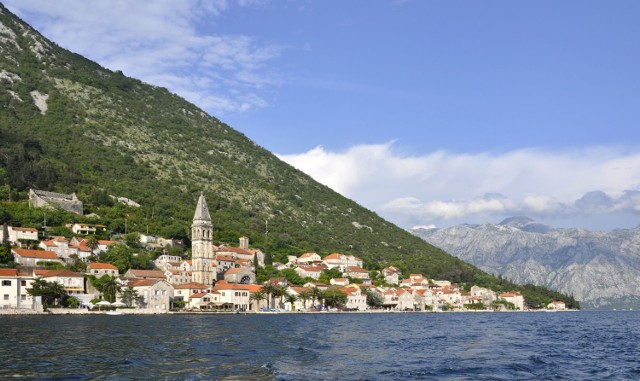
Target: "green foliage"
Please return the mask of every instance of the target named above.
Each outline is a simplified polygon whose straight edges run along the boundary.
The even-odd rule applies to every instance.
[[[384,304],[384,300],[382,296],[376,292],[369,288],[366,288],[365,292],[367,305],[372,308],[379,308]]]
[[[127,307],[132,307],[134,303],[138,300],[139,296],[140,296],[137,290],[130,286],[120,290],[120,294],[121,296],[122,302],[126,304]],[[175,307],[175,303],[174,301],[174,305]]]
[[[481,302],[474,302],[476,303],[464,304],[464,308],[468,310],[484,310],[485,308],[484,304]]]
[[[100,278],[94,279],[92,282],[93,286],[104,295],[105,299],[106,300],[112,303],[115,302],[115,298],[117,294],[121,291],[121,287],[119,282],[117,278],[113,276],[105,275]]]
[[[35,297],[39,295],[42,299],[42,303],[45,309],[48,307],[55,305],[66,295],[66,291],[62,285],[56,282],[51,282],[41,279],[37,279],[32,283],[32,287],[26,289],[27,293]]]
[[[335,268],[331,269],[326,269],[322,271],[318,280],[320,282],[326,284],[330,284],[330,279],[340,278],[342,277],[342,273],[339,269]]]
[[[330,307],[335,308],[342,306],[346,303],[347,299],[347,294],[344,292],[336,288],[329,288],[322,293],[322,297],[324,300],[326,307]]]

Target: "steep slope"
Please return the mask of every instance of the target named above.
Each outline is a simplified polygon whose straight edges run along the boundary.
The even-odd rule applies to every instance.
[[[163,88],[156,87],[111,71],[55,45],[9,12],[6,8],[0,7],[0,152],[0,177],[3,193],[23,200],[29,187],[53,191],[76,192],[85,203],[86,212],[104,213],[101,207],[110,202],[108,195],[127,197],[141,204],[140,210],[127,210],[128,220],[115,219],[109,227],[117,231],[148,229],[151,234],[186,236],[197,197],[204,190],[210,205],[217,241],[235,242],[240,235],[248,235],[254,244],[281,256],[311,251],[327,254],[335,251],[359,255],[370,265],[396,263],[408,271],[423,272],[427,275],[459,281],[472,278],[477,269],[422,241],[299,172],[228,126]]]
[[[640,308],[640,228],[616,230],[609,232],[593,232],[581,229],[555,229],[536,223],[532,220],[509,219],[500,224],[462,225],[441,229],[413,231],[416,235],[458,257],[473,264],[490,273],[503,276],[519,283],[529,283],[540,285],[572,295],[586,308]]]

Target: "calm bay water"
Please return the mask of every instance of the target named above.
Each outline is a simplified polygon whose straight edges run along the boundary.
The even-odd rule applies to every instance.
[[[640,380],[640,312],[615,312],[583,311],[562,313],[329,314],[229,315],[59,316],[0,316],[2,331],[0,347],[0,379],[121,380],[405,380],[426,379],[449,380]]]

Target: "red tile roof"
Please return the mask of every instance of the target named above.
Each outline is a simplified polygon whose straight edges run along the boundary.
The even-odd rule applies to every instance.
[[[113,270],[117,270],[119,269],[115,266],[111,264],[105,263],[90,263],[87,265],[88,269],[98,269]]]
[[[127,286],[136,287],[140,287],[151,286],[162,280],[160,279],[137,279],[139,280],[130,281]]]
[[[241,272],[247,271],[247,269],[245,268],[231,268],[226,271],[225,274],[230,274],[228,275],[235,274]]]
[[[51,259],[56,260],[60,259],[54,252],[48,251],[37,250],[17,249],[12,249],[13,252],[20,256],[24,258],[28,258]]]
[[[16,269],[0,269],[0,277],[17,277],[18,275],[18,270]]]
[[[206,289],[210,286],[208,286],[200,283],[192,282],[190,283],[180,285],[173,287],[176,289]]]
[[[82,278],[85,277],[81,274],[73,272],[69,270],[64,269],[62,270],[50,270],[46,272],[42,275],[42,278],[57,277],[78,277]]]
[[[131,275],[136,278],[153,278],[164,279],[165,277],[164,273],[162,271],[154,270],[147,270],[131,269],[127,272]]]

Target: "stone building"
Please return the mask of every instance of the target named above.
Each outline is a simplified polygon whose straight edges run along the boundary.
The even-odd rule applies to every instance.
[[[212,242],[213,226],[204,194],[200,194],[193,219],[192,228],[192,281],[198,283],[212,286],[217,279],[217,274],[214,266],[214,256]]]
[[[81,215],[83,214],[83,203],[77,197],[75,193],[70,194],[66,194],[30,189],[29,194],[29,203],[34,207],[45,207],[53,205],[57,205],[67,211]]]

